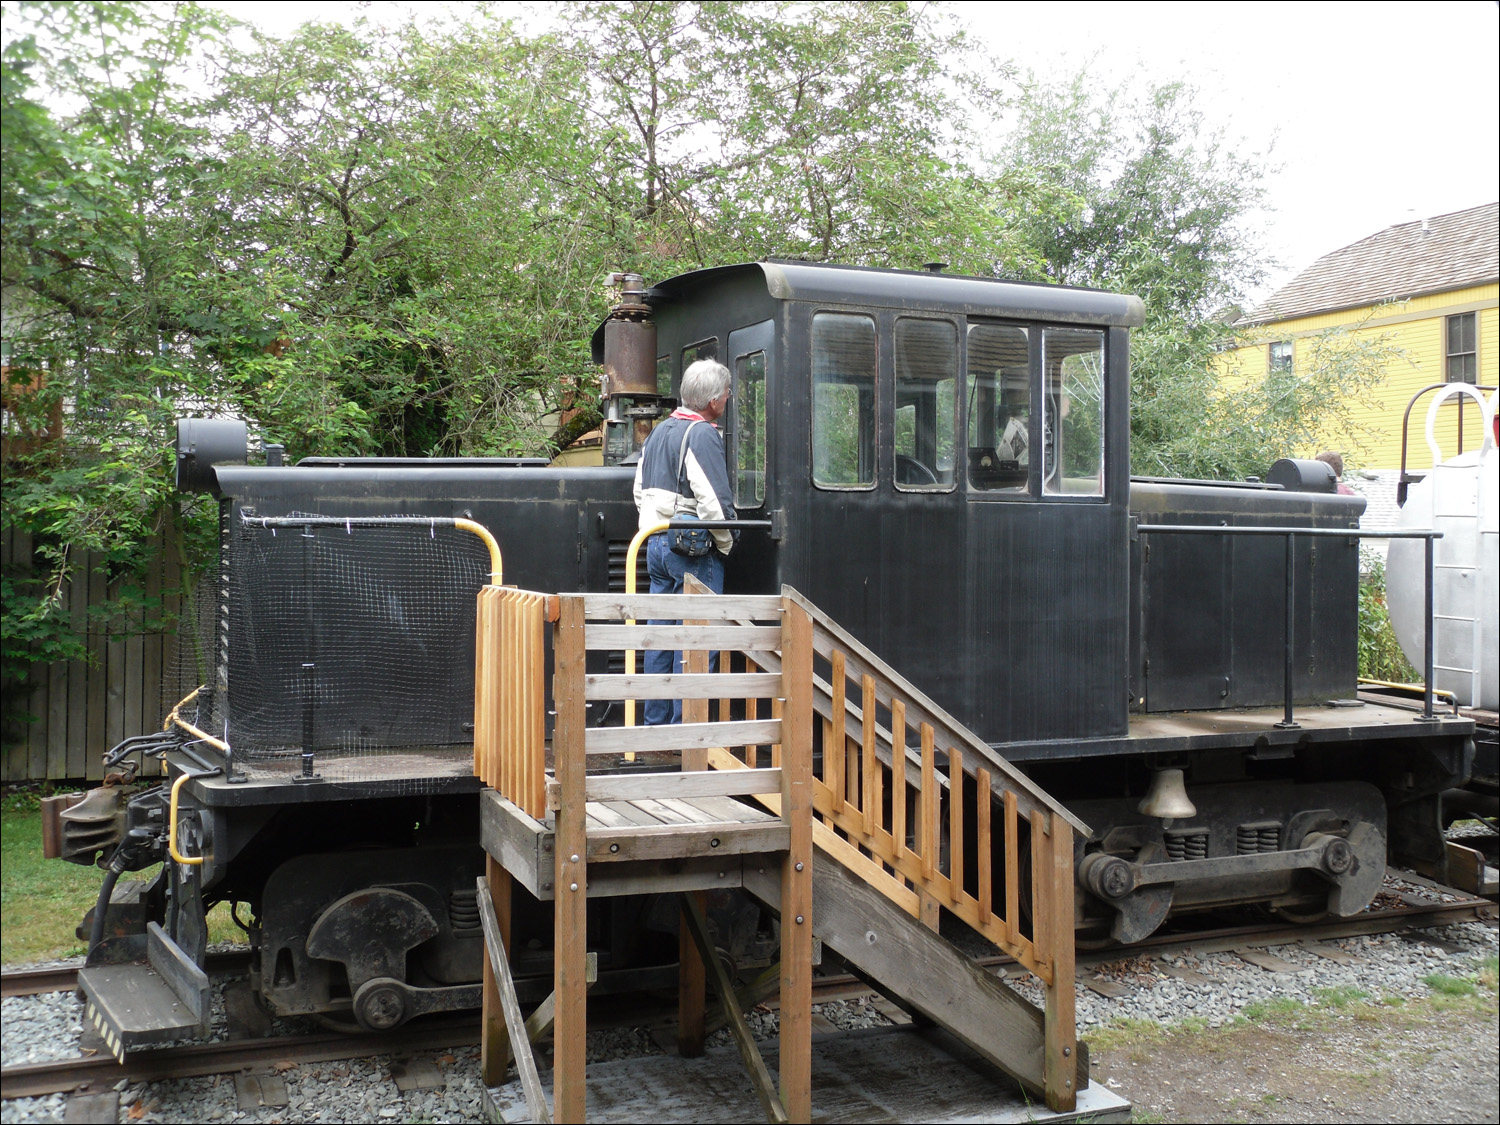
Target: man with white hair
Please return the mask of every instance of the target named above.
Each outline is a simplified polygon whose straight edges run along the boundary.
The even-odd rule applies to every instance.
[[[733,520],[735,516],[723,438],[713,424],[724,413],[730,394],[731,375],[727,368],[711,358],[692,363],[683,373],[679,391],[680,407],[656,427],[643,446],[633,486],[641,529],[672,519]],[[645,542],[652,593],[681,593],[686,573],[692,573],[716,593],[723,593],[725,559],[738,533],[730,530],[703,530],[684,538],[672,532],[654,534]],[[681,722],[681,701],[649,700],[644,703],[644,720],[647,726]],[[646,650],[643,663],[645,673],[681,673],[681,652]],[[672,540],[696,537],[698,547]]]

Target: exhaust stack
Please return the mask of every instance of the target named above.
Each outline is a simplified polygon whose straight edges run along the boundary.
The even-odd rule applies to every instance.
[[[602,390],[604,401],[604,463],[617,465],[639,451],[665,406],[658,386],[656,366],[656,329],[646,297],[645,283],[640,274],[618,273],[609,276],[609,284],[621,286],[621,296],[604,325]]]

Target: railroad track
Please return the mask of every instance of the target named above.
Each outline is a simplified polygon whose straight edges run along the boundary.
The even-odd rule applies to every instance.
[[[86,1093],[104,1090],[123,1078],[136,1082],[232,1073],[286,1064],[317,1063],[379,1054],[400,1056],[479,1043],[479,1020],[473,1016],[437,1019],[389,1032],[355,1034],[328,1032],[184,1044],[133,1053],[122,1064],[106,1054],[5,1067],[0,1073],[0,1098],[9,1099],[63,1092]],[[1497,905],[1487,899],[1462,896],[1448,903],[1414,898],[1397,906],[1317,924],[1290,925],[1277,921],[1157,935],[1136,944],[1081,952],[1076,962],[1081,985],[1095,987],[1088,976],[1100,966],[1126,958],[1169,956],[1190,948],[1197,953],[1237,951],[1295,943],[1320,943],[1353,936],[1423,929],[1455,923],[1496,919]],[[0,978],[5,997],[76,988],[76,965],[5,973]],[[845,973],[818,978],[814,987],[814,1003],[870,994],[870,985]],[[596,1026],[666,1026],[675,1018],[665,1006],[659,1015],[636,1007],[592,1021]],[[212,954],[209,971],[225,975],[246,971],[248,953]],[[1004,955],[977,959],[1000,974],[1025,973]]]

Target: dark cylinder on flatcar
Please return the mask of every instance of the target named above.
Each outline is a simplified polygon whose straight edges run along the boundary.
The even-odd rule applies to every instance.
[[[1266,478],[1267,483],[1280,486],[1286,491],[1325,493],[1337,493],[1338,480],[1331,466],[1322,461],[1311,459],[1281,458],[1271,466]]]

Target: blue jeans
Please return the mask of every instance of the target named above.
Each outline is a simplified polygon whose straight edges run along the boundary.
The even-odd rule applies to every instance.
[[[724,581],[724,558],[716,552],[696,559],[674,554],[668,546],[668,534],[659,533],[646,540],[647,558],[651,594],[682,593],[685,575],[691,573],[717,593],[722,594]],[[650,674],[681,673],[683,666],[681,651],[650,649],[643,653],[643,672]],[[646,700],[643,705],[645,725],[659,725],[681,722],[681,700]],[[679,621],[650,621],[659,625],[675,624]],[[717,662],[717,653],[711,657],[711,671]]]

